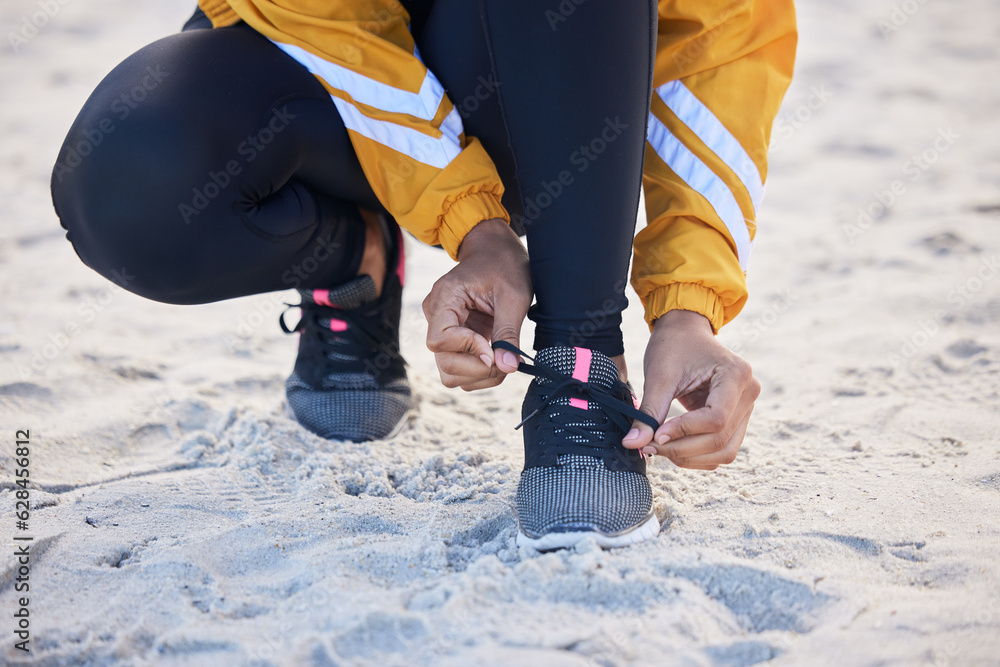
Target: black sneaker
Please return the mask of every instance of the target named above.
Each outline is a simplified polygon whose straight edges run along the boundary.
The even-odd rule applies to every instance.
[[[636,418],[657,429],[656,420],[637,409],[631,387],[619,380],[617,368],[607,355],[580,347],[549,347],[539,352],[533,366],[522,363],[519,369],[536,377],[527,390],[522,410],[524,433],[525,463],[516,494],[516,510],[520,529],[516,544],[546,550],[569,547],[590,536],[602,547],[621,547],[655,537],[661,528],[652,507],[652,493],[646,474],[645,456],[639,451],[625,448],[620,443]],[[527,357],[523,352],[505,342],[493,345]]]
[[[376,296],[375,284],[369,276],[361,276],[333,289],[300,290],[302,318],[292,329],[285,325],[283,313],[279,323],[286,333],[300,332],[299,349],[293,372],[286,382],[286,394],[290,414],[304,427],[324,438],[357,441],[382,439],[393,435],[403,423],[412,403],[412,395],[399,345],[399,328],[404,277],[404,255],[402,237],[398,226],[382,217],[389,253],[388,269],[381,296]]]

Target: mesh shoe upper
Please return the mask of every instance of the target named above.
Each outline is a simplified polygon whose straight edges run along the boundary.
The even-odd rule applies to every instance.
[[[652,420],[635,409],[631,389],[619,380],[617,366],[604,354],[582,348],[552,347],[539,352],[534,367],[527,367],[536,377],[529,387],[522,409],[525,453],[525,465],[516,494],[516,505],[521,531],[531,539],[557,532],[595,532],[606,536],[626,533],[647,519],[652,511],[652,492],[646,476],[645,459],[640,452],[622,447],[620,443],[635,418]]]
[[[383,438],[390,434],[412,405],[412,396],[399,346],[399,329],[402,295],[402,240],[394,226],[397,241],[392,244],[388,271],[381,296],[377,296],[374,283],[369,276],[361,276],[335,289],[300,290],[302,318],[296,326],[289,329],[282,318],[281,324],[285,332],[300,332],[299,348],[293,374],[286,381],[286,394],[290,409],[301,424],[322,437],[360,441]]]

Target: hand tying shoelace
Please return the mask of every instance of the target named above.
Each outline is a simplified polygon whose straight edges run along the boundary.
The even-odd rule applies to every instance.
[[[522,362],[518,370],[535,377],[527,391],[522,409],[525,462],[515,498],[519,527],[518,544],[541,550],[569,547],[589,536],[605,547],[623,546],[655,537],[660,528],[652,505],[652,492],[646,474],[646,458],[637,450],[624,448],[621,441],[635,419],[656,428],[660,425],[650,416],[636,409],[632,388],[620,380],[618,370],[610,358],[597,350],[559,345],[540,350],[534,359],[510,343],[499,341],[492,346],[534,361],[533,365]]]
[[[573,453],[600,457],[606,461],[610,458],[621,458],[623,453],[619,447],[609,447],[609,420],[619,429],[629,430],[633,420],[639,420],[656,430],[660,425],[654,418],[614,396],[611,392],[597,385],[557,371],[539,362],[512,344],[506,341],[496,341],[491,347],[512,352],[535,363],[531,365],[521,362],[517,371],[539,378],[544,378],[555,385],[544,387],[541,404],[525,417],[514,429],[519,429],[559,398],[570,398],[570,405],[552,405],[547,414],[548,419],[537,424],[536,429],[550,432],[561,431],[579,437],[571,440],[557,439],[548,451],[552,457]],[[575,406],[573,399],[587,403],[592,401],[602,408],[599,412]],[[641,457],[647,456],[640,451]]]

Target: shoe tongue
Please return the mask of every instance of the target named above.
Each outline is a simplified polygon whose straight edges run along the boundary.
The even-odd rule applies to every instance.
[[[304,290],[300,291],[304,302],[347,310],[354,309],[371,302],[378,298],[374,282],[370,276],[364,274],[336,288],[327,290],[322,289]]]
[[[618,369],[609,357],[600,352],[578,347],[549,347],[538,352],[536,356],[536,363],[546,366],[558,372],[607,389],[611,389],[619,377]],[[541,385],[551,382],[547,379],[540,377],[536,379]]]

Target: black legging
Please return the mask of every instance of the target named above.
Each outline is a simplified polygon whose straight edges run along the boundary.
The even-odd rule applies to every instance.
[[[365,231],[356,206],[383,210],[366,180],[331,97],[307,70],[244,24],[212,31],[197,13],[182,32],[155,42],[124,61],[99,84],[70,130],[52,175],[54,206],[79,256],[87,265],[138,295],[169,303],[201,303],[283,289],[335,286],[357,273]],[[611,355],[622,354],[621,311],[639,194],[655,40],[656,9],[653,0],[573,4],[574,12],[554,20],[532,0],[416,0],[406,3],[423,60],[442,83],[463,118],[466,134],[479,138],[494,161],[507,190],[503,202],[512,213],[515,228],[526,232],[536,303],[529,314],[536,324],[535,349],[561,344],[589,347]]]

